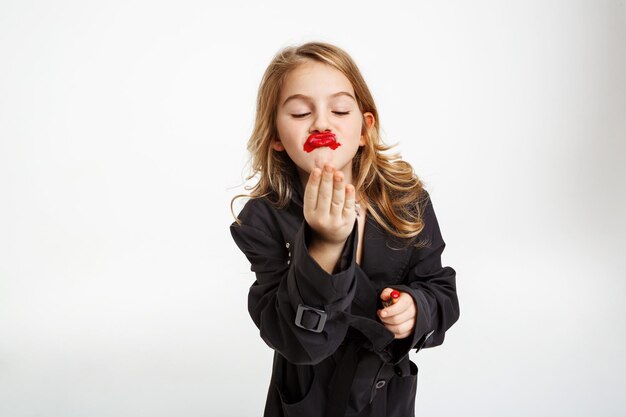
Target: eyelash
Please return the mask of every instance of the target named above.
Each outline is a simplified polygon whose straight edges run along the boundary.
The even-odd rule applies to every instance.
[[[292,114],[292,117],[297,118],[302,118],[310,114],[311,113],[304,113],[302,114]],[[344,116],[350,114],[349,110],[348,112],[332,112],[339,116]]]

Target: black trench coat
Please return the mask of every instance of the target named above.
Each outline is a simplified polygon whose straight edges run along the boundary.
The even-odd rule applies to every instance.
[[[443,342],[445,333],[459,318],[459,309],[455,281],[456,271],[450,267],[442,267],[441,254],[445,246],[430,198],[424,214],[425,226],[419,238],[427,238],[431,245],[425,248],[402,247],[401,242],[383,231],[368,212],[364,232],[361,264],[356,264],[357,221],[345,246],[334,274],[327,274],[308,253],[307,246],[312,231],[303,217],[303,187],[298,178],[293,177],[295,191],[287,208],[278,211],[264,198],[248,200],[238,217],[243,224],[232,223],[230,230],[234,240],[250,262],[256,278],[249,291],[248,302],[249,312],[263,339],[274,351],[273,369],[265,409],[265,417],[285,416],[302,417],[374,416],[401,417],[414,416],[418,369],[408,356],[409,350],[437,346]],[[386,329],[377,316],[377,309],[381,308],[380,293],[386,286],[406,292],[415,299],[418,313],[413,335],[403,339],[394,339],[393,333]]]

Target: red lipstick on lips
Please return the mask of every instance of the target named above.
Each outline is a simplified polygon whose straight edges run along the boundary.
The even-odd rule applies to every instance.
[[[319,147],[327,146],[334,150],[341,144],[336,141],[336,137],[334,133],[328,132],[322,133],[315,133],[310,135],[304,145],[304,149],[306,152],[310,152]]]

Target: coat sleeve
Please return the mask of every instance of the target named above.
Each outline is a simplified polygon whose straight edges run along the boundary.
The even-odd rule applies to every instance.
[[[406,355],[413,347],[418,351],[422,348],[434,347],[442,344],[447,330],[458,320],[460,314],[459,305],[456,289],[456,272],[451,266],[442,267],[441,255],[445,246],[430,197],[426,191],[427,199],[424,212],[425,225],[419,237],[427,240],[427,246],[413,251],[411,258],[407,277],[403,284],[389,286],[398,290],[408,292],[416,302],[417,312],[417,319],[413,334],[407,338],[394,340],[392,344],[393,356],[397,358]]]
[[[270,224],[262,213],[268,213],[259,203],[251,199],[238,216],[242,224],[232,223],[230,229],[234,241],[250,262],[252,270],[257,278],[250,288],[248,296],[248,310],[263,339],[268,345],[294,364],[316,364],[334,353],[345,337],[348,325],[329,319],[319,333],[296,326],[296,315],[299,304],[325,311],[329,314],[334,311],[349,311],[355,292],[355,262],[357,222],[345,245],[334,274],[329,274],[308,254],[307,243],[312,231],[304,220],[292,241],[287,245],[273,233]],[[318,316],[312,315],[307,319],[314,319]]]

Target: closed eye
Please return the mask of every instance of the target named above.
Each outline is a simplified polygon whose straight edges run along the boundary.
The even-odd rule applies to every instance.
[[[292,114],[291,116],[295,118],[302,118],[307,116],[312,113],[309,112],[308,113],[296,114]],[[350,112],[349,111],[345,112],[333,111],[333,113],[339,116],[344,116],[350,114]]]

